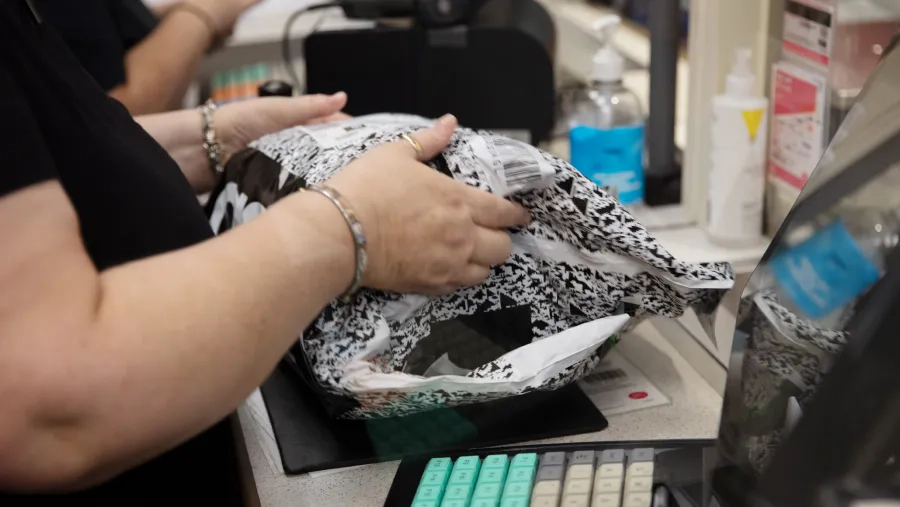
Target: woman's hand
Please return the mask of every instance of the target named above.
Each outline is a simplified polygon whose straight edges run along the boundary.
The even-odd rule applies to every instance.
[[[227,157],[246,147],[248,143],[264,135],[296,125],[314,122],[335,117],[346,102],[346,95],[341,93],[332,96],[310,95],[293,98],[267,97],[223,106],[215,112],[214,119],[217,136],[225,149]],[[201,115],[194,109],[137,117],[137,121],[176,161],[197,193],[209,192],[214,184],[213,173],[210,169],[207,154],[203,149]]]
[[[519,205],[456,181],[419,162],[414,146],[404,139],[374,149],[350,164],[327,183],[345,196],[356,212],[367,236],[368,268],[364,278],[364,286],[386,290],[432,294],[450,293],[461,286],[481,284],[489,275],[491,267],[505,262],[510,255],[511,243],[507,228],[526,225],[530,219],[528,212]],[[438,121],[434,127],[421,130],[412,136],[421,144],[424,161],[437,156],[447,145],[457,125],[455,117],[447,116]]]
[[[298,125],[338,120],[347,117],[339,112],[346,105],[347,97],[345,93],[341,92],[333,95],[306,95],[292,98],[280,97],[268,97],[230,104],[223,106],[216,111],[215,118],[217,132],[227,154],[232,154],[244,148],[249,143],[265,135]]]

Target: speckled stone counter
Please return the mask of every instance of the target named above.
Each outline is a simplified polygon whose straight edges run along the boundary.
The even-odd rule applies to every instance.
[[[609,417],[610,428],[600,432],[540,441],[540,443],[594,441],[712,438],[716,437],[722,400],[715,390],[700,377],[657,331],[652,325],[642,324],[616,348],[670,398],[672,404]],[[255,437],[250,432],[250,423],[242,418],[242,424],[253,473],[262,507],[382,507],[399,463],[391,462],[353,468],[314,477],[308,475],[286,476],[271,467]]]

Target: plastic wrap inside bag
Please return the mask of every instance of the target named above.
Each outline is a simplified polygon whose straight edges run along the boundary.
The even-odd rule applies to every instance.
[[[362,290],[352,303],[332,302],[306,331],[291,353],[303,376],[319,390],[332,416],[345,418],[385,417],[486,401],[564,386],[591,372],[621,332],[649,314],[676,318],[691,306],[700,317],[711,315],[734,280],[729,264],[690,264],[676,260],[615,200],[563,161],[522,142],[484,132],[458,129],[447,149],[428,165],[459,181],[518,201],[532,212],[533,222],[526,228],[512,232],[513,254],[508,262],[494,268],[487,283],[438,298]],[[212,227],[218,233],[251,219],[276,200],[309,184],[322,183],[369,149],[431,124],[431,120],[413,116],[383,114],[356,118],[339,123],[293,128],[264,137],[227,162],[224,178],[207,205]]]
[[[772,290],[760,290],[742,298],[737,318],[735,340],[749,340],[744,348],[737,385],[730,386],[721,427],[723,451],[730,460],[761,473],[766,468],[774,453],[802,414],[837,355],[848,342],[848,332],[823,329],[793,314],[780,303]],[[737,395],[731,397],[732,389],[738,389]]]

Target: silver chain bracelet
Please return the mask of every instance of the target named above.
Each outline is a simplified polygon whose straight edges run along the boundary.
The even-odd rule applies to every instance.
[[[206,153],[210,168],[216,176],[220,175],[224,170],[222,163],[225,155],[224,150],[216,135],[213,115],[217,108],[215,104],[212,100],[208,100],[199,108],[202,118],[203,139],[202,146]]]
[[[305,191],[318,193],[332,202],[337,208],[343,217],[351,233],[354,244],[356,265],[352,282],[339,298],[343,302],[348,303],[352,302],[354,296],[361,287],[364,275],[368,265],[367,246],[367,239],[362,226],[349,202],[336,190],[330,186],[319,184],[315,184],[302,189]]]

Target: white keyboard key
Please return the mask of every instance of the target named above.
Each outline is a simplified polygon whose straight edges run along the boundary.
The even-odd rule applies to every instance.
[[[650,507],[652,498],[650,492],[631,492],[626,494],[622,503],[622,507]]]
[[[653,476],[654,466],[652,462],[634,462],[629,465],[628,470],[628,476]]]
[[[594,490],[595,494],[600,493],[614,493],[619,494],[621,490],[621,478],[610,478],[596,477],[594,485]]]
[[[585,479],[590,480],[593,475],[593,466],[585,464],[581,464],[579,465],[574,465],[569,468],[566,475],[566,479]]]
[[[541,481],[536,483],[533,491],[533,495],[538,496],[551,496],[555,498],[558,496],[561,488],[560,481]]]
[[[589,479],[567,479],[563,492],[564,495],[581,495],[579,494],[589,495],[591,488],[591,483]]]
[[[591,507],[620,507],[620,495],[617,493],[603,493],[594,495]]]
[[[620,462],[615,464],[604,464],[599,467],[596,474],[600,477],[611,478],[621,478],[623,475],[623,466]]]
[[[564,496],[562,503],[561,502],[560,507],[590,507],[589,494],[584,494],[582,495],[570,495]]]
[[[629,477],[625,482],[625,492],[647,492],[651,491],[653,481],[652,477]]]
[[[531,502],[530,507],[558,507],[557,496],[533,496]]]

